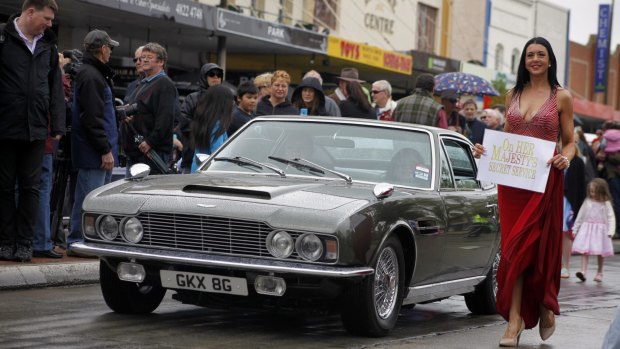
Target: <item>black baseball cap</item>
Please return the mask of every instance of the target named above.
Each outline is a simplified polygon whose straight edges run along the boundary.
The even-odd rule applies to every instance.
[[[83,44],[85,48],[89,49],[99,48],[105,45],[108,45],[114,47],[119,46],[119,42],[111,39],[109,35],[105,31],[96,29],[90,32],[85,36]]]

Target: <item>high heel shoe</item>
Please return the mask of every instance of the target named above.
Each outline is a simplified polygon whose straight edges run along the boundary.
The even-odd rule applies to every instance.
[[[520,328],[515,337],[507,337],[505,336],[500,339],[499,346],[502,347],[517,347],[518,345],[521,333],[523,332],[525,328],[525,324],[523,319],[522,319]]]
[[[553,325],[550,327],[542,327],[542,322],[539,323],[539,330],[540,336],[543,341],[547,340],[554,332],[555,330],[555,318],[553,318]]]

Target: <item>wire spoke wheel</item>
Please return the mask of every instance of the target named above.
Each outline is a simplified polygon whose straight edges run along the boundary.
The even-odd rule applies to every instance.
[[[374,303],[376,311],[379,317],[383,319],[387,318],[393,313],[397,298],[399,279],[399,270],[398,261],[395,250],[391,247],[383,250],[377,263],[377,267],[375,272],[374,289]]]

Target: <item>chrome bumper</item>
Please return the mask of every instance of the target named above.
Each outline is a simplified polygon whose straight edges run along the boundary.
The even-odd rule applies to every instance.
[[[104,258],[117,258],[134,259],[144,261],[151,261],[169,264],[244,270],[323,277],[340,278],[359,277],[373,274],[375,269],[368,267],[352,267],[348,268],[309,264],[285,261],[278,261],[263,259],[243,257],[235,257],[180,251],[163,250],[129,246],[102,244],[90,242],[79,242],[71,244],[70,248],[79,254]]]

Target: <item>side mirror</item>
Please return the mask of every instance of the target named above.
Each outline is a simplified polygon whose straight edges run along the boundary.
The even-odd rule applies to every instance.
[[[144,178],[148,176],[150,172],[150,166],[146,164],[142,163],[139,163],[132,165],[129,170],[130,175],[129,180],[139,180]]]
[[[394,190],[394,186],[392,184],[388,183],[377,183],[373,189],[373,193],[376,198],[380,200],[388,197],[392,195]]]

